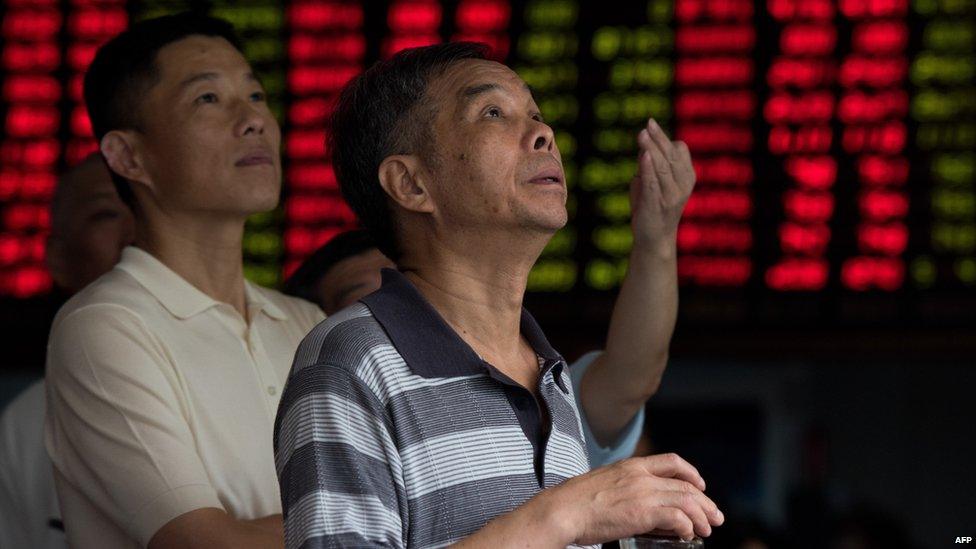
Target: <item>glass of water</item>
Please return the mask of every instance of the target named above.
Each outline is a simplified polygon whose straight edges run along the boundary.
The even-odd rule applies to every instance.
[[[682,540],[678,537],[658,534],[641,534],[630,538],[620,539],[619,544],[621,549],[704,549],[703,539],[697,537],[691,540]]]

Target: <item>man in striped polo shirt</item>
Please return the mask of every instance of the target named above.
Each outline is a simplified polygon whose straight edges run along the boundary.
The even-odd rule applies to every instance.
[[[528,273],[553,233],[566,224],[566,189],[558,148],[526,85],[506,66],[487,60],[483,46],[454,43],[409,50],[371,68],[343,90],[333,118],[331,152],[344,196],[398,270],[384,270],[382,289],[317,326],[300,346],[276,419],[275,448],[288,547],[421,547],[450,545],[552,547],[593,544],[654,529],[674,532],[686,538],[708,534],[724,517],[703,492],[704,482],[693,467],[675,455],[635,458],[590,472],[566,364],[522,306]],[[655,236],[666,250],[694,178],[686,146],[670,142],[653,123],[640,134],[640,172],[632,186],[632,199],[656,204],[641,233]]]

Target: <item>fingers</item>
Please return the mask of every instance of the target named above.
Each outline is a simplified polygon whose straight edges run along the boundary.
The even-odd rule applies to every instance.
[[[645,153],[649,153],[661,194],[667,204],[672,205],[678,203],[689,194],[694,183],[694,173],[691,167],[690,153],[686,145],[681,141],[672,142],[654,119],[649,119],[647,124],[638,135],[638,144],[640,148],[640,160],[644,157]],[[654,183],[650,178],[651,172],[641,163],[640,168],[646,179],[645,184]]]
[[[663,130],[652,117],[647,124],[647,130],[650,138],[658,150],[668,162],[674,161],[675,150],[673,144]]]
[[[638,172],[640,181],[646,190],[651,190],[652,198],[661,197],[670,204],[677,192],[677,185],[674,180],[670,164],[666,160],[653,140],[647,127],[638,134],[638,142],[641,148],[638,160]]]
[[[655,455],[636,459],[640,460],[642,464],[649,473],[656,476],[668,478],[673,478],[689,482],[700,490],[704,491],[706,487],[705,482],[696,468],[676,454],[671,453],[667,454]]]
[[[661,195],[666,204],[670,205],[675,203],[678,199],[680,192],[678,185],[675,180],[672,171],[671,163],[664,157],[660,151],[655,148],[650,150],[650,154],[653,166],[653,171],[656,175],[659,183]]]
[[[667,492],[683,493],[688,495],[702,511],[707,519],[707,522],[714,526],[718,526],[724,523],[724,515],[710,498],[693,486],[686,482],[674,479],[658,479],[658,485],[659,489]]]
[[[661,184],[650,152],[646,150],[640,154],[638,161],[639,167],[638,176],[633,183],[642,187],[639,191],[632,189],[631,199],[632,199],[631,205],[632,209],[636,209],[635,199],[637,195],[641,195],[652,203],[658,203],[662,196]]]
[[[690,151],[686,143],[682,141],[674,141],[676,162],[674,164],[676,175],[676,180],[686,184],[690,187],[682,190],[689,194],[694,187],[696,180],[696,175],[692,161]]]
[[[678,508],[674,507],[660,507],[653,510],[650,518],[653,525],[646,530],[661,530],[671,532],[677,535],[684,540],[689,540],[695,538],[695,525],[685,512]]]
[[[705,511],[698,500],[691,494],[687,492],[658,492],[655,503],[660,506],[665,507],[670,507],[679,509],[692,521],[694,533],[704,537],[710,536],[712,532],[710,521]]]
[[[644,127],[638,135],[638,145],[642,151],[648,150],[655,146],[655,145],[650,135],[648,128]]]

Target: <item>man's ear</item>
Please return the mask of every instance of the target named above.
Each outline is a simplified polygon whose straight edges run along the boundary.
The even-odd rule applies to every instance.
[[[130,181],[138,182],[150,187],[153,185],[145,168],[143,159],[140,153],[138,137],[131,132],[120,130],[113,130],[104,135],[100,143],[100,149],[110,170]]]
[[[379,181],[386,194],[395,202],[408,211],[427,213],[434,211],[434,204],[426,186],[426,176],[421,163],[417,157],[412,155],[391,155],[381,162],[378,172]]]

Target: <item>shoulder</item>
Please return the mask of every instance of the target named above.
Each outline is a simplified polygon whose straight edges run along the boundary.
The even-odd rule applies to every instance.
[[[6,422],[6,418],[20,416],[25,414],[32,415],[39,411],[43,414],[45,396],[44,381],[41,379],[32,383],[9,402],[0,415]]]
[[[102,276],[70,298],[59,310],[52,325],[52,333],[58,329],[65,321],[77,323],[79,318],[84,318],[87,322],[101,318],[126,317],[134,318],[159,309],[162,307],[149,291],[140,284],[126,271],[116,268]]]
[[[45,405],[45,388],[43,380],[38,380],[30,385],[10,402],[4,409],[0,417],[0,440],[6,441],[11,440],[23,440],[25,434],[34,435],[43,424]],[[13,445],[7,448],[13,450]]]
[[[147,354],[157,357],[162,346],[156,333],[149,328],[168,316],[161,304],[146,291],[141,292],[137,289],[138,283],[120,270],[117,277],[100,279],[69,300],[58,312],[53,322],[48,340],[45,378],[50,385],[59,386],[68,372],[75,372],[70,377],[79,373],[84,365],[122,371],[133,366],[133,360]]]
[[[379,347],[390,344],[382,328],[365,305],[361,303],[355,303],[320,322],[311,330],[302,342],[296,355],[295,371],[307,366],[326,363],[354,370],[367,356],[372,351]]]
[[[290,384],[301,383],[321,384],[323,376],[331,378],[340,376],[364,385],[383,402],[410,375],[402,357],[396,350],[380,324],[373,316],[367,306],[358,302],[327,318],[312,329],[298,347],[290,377]],[[328,371],[341,369],[341,373]]]
[[[368,409],[375,415],[382,417],[384,397],[391,380],[384,378],[395,377],[395,368],[385,368],[390,362],[375,361],[377,351],[387,346],[392,349],[380,326],[365,305],[357,303],[334,314],[315,326],[300,344],[279,405],[278,424],[287,416],[302,415],[302,410],[295,412],[292,408],[316,408],[315,395],[347,402],[355,402],[359,406]]]
[[[58,311],[52,324],[48,348],[56,348],[64,338],[69,338],[73,335],[90,336],[97,333],[109,336],[116,327],[124,332],[141,331],[146,324],[146,318],[154,316],[153,309],[159,307],[150,294],[140,295],[138,291],[126,286],[125,281],[121,284],[114,284],[100,279],[95,285],[87,287],[67,301]]]

